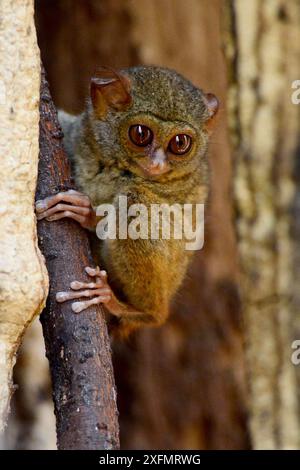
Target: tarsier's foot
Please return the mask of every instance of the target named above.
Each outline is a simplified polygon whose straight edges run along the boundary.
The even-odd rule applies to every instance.
[[[91,204],[89,197],[75,190],[67,190],[69,191],[59,193],[53,196],[49,196],[43,200],[38,200],[36,203],[36,209],[37,219],[40,220],[45,218],[49,221],[55,221],[66,217],[77,221],[82,227],[92,229],[96,227],[97,220],[96,219],[96,214]]]
[[[89,276],[95,278],[95,281],[90,283],[74,281],[70,284],[72,291],[63,292],[59,292],[55,295],[58,302],[62,302],[83,297],[93,297],[92,299],[84,301],[80,301],[72,303],[72,309],[75,313],[79,313],[92,305],[99,304],[104,304],[108,311],[113,315],[120,317],[127,314],[134,314],[139,313],[129,306],[119,301],[108,284],[106,271],[102,270],[98,267],[94,268],[86,267],[85,270]]]
[[[82,297],[93,297],[92,299],[84,301],[74,302],[72,305],[72,309],[75,313],[79,313],[92,305],[99,304],[109,304],[114,296],[111,289],[108,284],[106,271],[101,271],[99,267],[95,268],[86,267],[85,270],[89,276],[94,277],[96,281],[88,283],[76,281],[71,282],[70,286],[73,291],[63,292],[58,292],[55,299],[59,302],[64,302],[68,300],[76,299]]]

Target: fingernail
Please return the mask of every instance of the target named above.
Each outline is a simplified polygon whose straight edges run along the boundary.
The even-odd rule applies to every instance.
[[[85,308],[84,306],[84,302],[76,302],[74,303],[73,303],[71,307],[73,312],[78,313],[79,313]]]
[[[94,274],[94,269],[90,267],[85,267],[85,271],[89,274],[91,273],[91,275]]]
[[[64,292],[58,292],[56,295],[56,301],[59,302],[64,302],[66,299],[66,293]]]
[[[38,200],[36,203],[35,207],[36,209],[36,211],[42,211],[46,209],[46,205],[42,200]]]
[[[80,288],[81,284],[81,282],[77,281],[72,281],[70,285],[71,288],[74,289]]]

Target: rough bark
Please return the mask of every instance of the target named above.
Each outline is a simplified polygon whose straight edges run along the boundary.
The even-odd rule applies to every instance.
[[[173,308],[174,314],[165,327],[151,331],[141,331],[126,344],[114,344],[114,360],[120,410],[121,440],[123,448],[247,448],[249,444],[246,420],[246,402],[243,354],[243,342],[237,281],[236,246],[232,223],[230,190],[231,184],[231,164],[226,129],[226,114],[224,106],[226,93],[226,69],[221,50],[220,20],[222,2],[218,0],[145,0],[135,1],[113,0],[102,2],[95,0],[61,0],[41,1],[36,2],[39,44],[56,102],[61,108],[76,112],[83,108],[90,73],[101,64],[117,67],[148,63],[153,63],[174,68],[208,91],[216,93],[222,104],[219,121],[210,150],[210,159],[212,167],[212,185],[210,206],[206,211],[206,236],[204,249],[198,256]]]
[[[39,100],[40,62],[39,52],[36,41],[36,33],[33,18],[33,0],[1,0],[0,5],[0,125],[1,183],[0,190],[1,196],[0,209],[1,213],[0,240],[1,257],[0,264],[0,431],[4,427],[9,407],[9,402],[12,391],[12,372],[19,344],[26,328],[33,319],[42,309],[45,303],[48,289],[48,279],[43,259],[38,249],[34,211],[34,195],[37,175],[39,118],[38,105]]]
[[[291,103],[291,83],[300,76],[300,3],[296,0],[285,1],[277,0],[264,2],[235,0],[226,3],[227,31],[226,41],[231,83],[229,95],[230,123],[235,160],[235,197],[243,289],[245,329],[247,337],[247,353],[250,394],[250,428],[254,448],[300,448],[299,400],[297,396],[297,368],[291,363],[292,341],[299,338],[299,267],[297,275],[294,269],[299,258],[299,230],[293,220],[299,209],[299,163],[299,143],[300,107]]]
[[[68,290],[71,280],[87,281],[88,277],[84,271],[84,266],[93,266],[87,234],[75,221],[63,220],[50,223],[44,220],[38,223],[39,244],[45,256],[50,279],[50,291],[46,308],[41,317],[46,346],[46,353],[50,363],[57,428],[57,441],[59,449],[111,449],[119,447],[116,396],[111,359],[110,345],[103,311],[100,306],[91,307],[82,314],[76,315],[71,311],[71,302],[58,304],[55,299],[55,294],[59,291]],[[42,72],[40,109],[40,156],[37,195],[38,199],[72,188],[69,165],[62,144],[63,135],[58,123],[56,110],[52,101],[44,73]]]

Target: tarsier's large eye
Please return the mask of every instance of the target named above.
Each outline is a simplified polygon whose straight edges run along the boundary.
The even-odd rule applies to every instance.
[[[136,145],[142,147],[144,147],[148,145],[152,142],[153,138],[153,133],[151,129],[144,125],[138,124],[136,125],[132,125],[129,129],[129,136],[132,142]]]
[[[168,150],[172,153],[176,155],[182,155],[186,153],[190,150],[192,143],[192,139],[189,135],[185,134],[178,134],[173,137],[170,141],[168,146]]]

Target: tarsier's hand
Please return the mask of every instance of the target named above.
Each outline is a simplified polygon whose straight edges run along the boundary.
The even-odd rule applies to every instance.
[[[37,220],[41,220],[45,218],[49,221],[55,221],[66,217],[75,220],[84,228],[95,229],[97,223],[96,214],[91,204],[89,197],[75,190],[67,190],[69,191],[59,193],[53,196],[49,196],[43,200],[36,201],[36,208]]]

